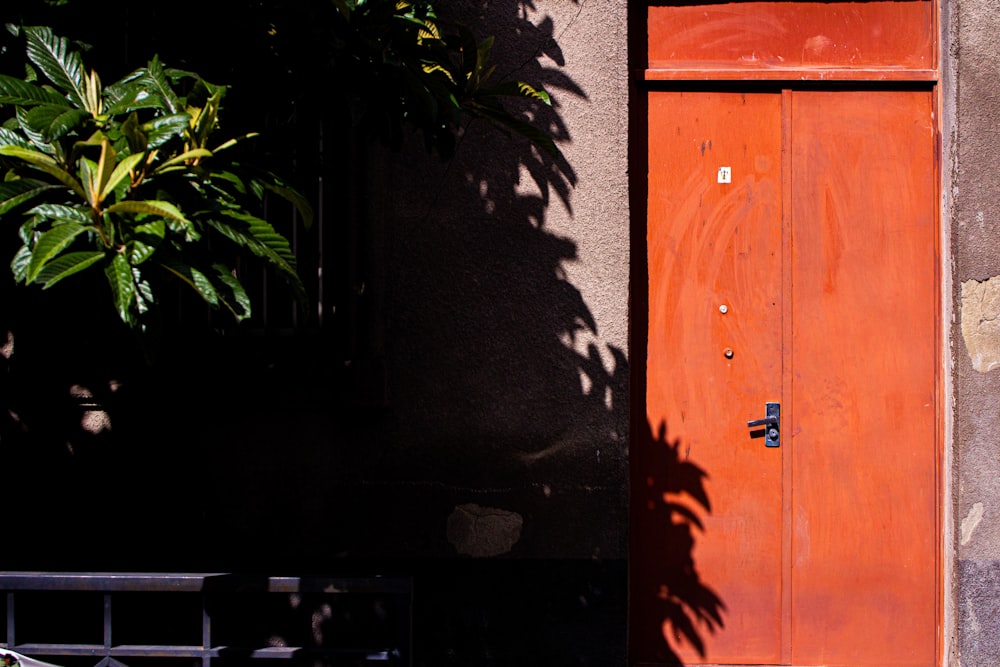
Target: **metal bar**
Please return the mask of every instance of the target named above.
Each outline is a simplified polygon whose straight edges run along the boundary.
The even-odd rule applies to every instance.
[[[15,594],[12,592],[8,592],[6,598],[7,617],[6,622],[6,634],[5,641],[7,646],[14,646],[16,641],[15,634]]]
[[[409,593],[412,589],[412,580],[407,577],[264,577],[235,575],[223,573],[184,574],[123,573],[80,573],[0,572],[0,590],[13,591],[79,591],[116,592],[130,591],[153,592],[281,592],[364,593]]]
[[[397,604],[403,609],[397,608],[396,634],[403,639],[402,643],[402,649],[404,652],[402,656],[402,664],[409,665],[413,665],[413,639],[412,635],[413,621],[413,608],[412,587],[409,592],[404,596],[396,598]]]
[[[237,657],[264,658],[292,658],[308,651],[303,647],[288,646],[253,648],[245,648],[221,646],[204,648],[199,646],[165,645],[124,645],[111,647],[107,654],[104,645],[94,644],[29,643],[8,648],[19,653],[46,656],[89,656],[116,657],[204,658]],[[316,655],[365,657],[370,660],[384,660],[391,656],[399,656],[403,654],[399,649],[391,648],[309,648],[308,652]]]
[[[29,654],[60,656],[92,656],[102,658],[100,664],[110,666],[124,664],[113,658],[128,657],[174,658],[200,658],[203,667],[211,667],[212,658],[265,658],[288,659],[304,654],[312,656],[348,656],[364,662],[400,662],[412,665],[412,579],[407,577],[278,577],[239,575],[220,573],[138,573],[86,572],[82,573],[0,572],[0,589],[7,592],[7,648]],[[308,593],[327,595],[375,594],[392,596],[396,616],[395,637],[390,646],[358,647],[241,647],[213,645],[210,598],[215,596],[287,594]],[[200,592],[201,646],[144,644],[114,646],[113,621],[113,599],[115,594],[131,592],[163,593],[178,592]],[[18,645],[15,640],[15,594],[25,595],[33,591],[103,592],[103,640],[101,644],[57,643],[35,643]]]
[[[317,206],[316,217],[314,222],[317,226],[318,261],[317,272],[317,325],[322,328],[324,319],[325,295],[324,259],[325,255],[324,248],[324,184],[323,177],[319,176],[317,182]]]
[[[293,256],[295,256],[298,265],[302,265],[298,247],[299,242],[298,227],[298,209],[294,203],[289,203],[291,218],[291,243]],[[293,298],[289,303],[290,311],[291,309],[292,327],[293,331],[297,331],[299,323],[299,307]]]
[[[163,573],[111,573],[89,572],[78,573],[40,572],[0,572],[0,590],[13,591],[39,591],[44,590],[113,592],[118,591],[133,591],[156,592],[179,591],[197,592],[203,590],[205,583],[214,578],[229,576],[223,573]]]
[[[16,650],[24,654],[73,656],[136,657],[201,657],[207,653],[218,655],[220,648],[205,648],[198,646],[164,645],[126,645],[107,647],[95,644],[31,643],[16,646]]]
[[[110,650],[112,643],[112,602],[110,593],[106,593],[103,597],[103,638],[105,651]]]
[[[54,643],[26,643],[10,647],[11,649],[24,654],[31,655],[61,655],[70,656],[74,655],[87,656],[106,656],[108,651],[104,645],[100,644],[76,644]]]
[[[204,592],[201,597],[202,629],[202,649],[208,649],[212,646],[211,637],[211,619],[207,609],[207,601]],[[210,667],[211,663],[211,656],[205,653],[202,658],[202,663],[203,667]]]
[[[317,177],[317,206],[314,217],[314,223],[317,229],[317,325],[322,329],[324,313],[324,258],[325,254],[324,245],[323,187],[324,188],[323,175]],[[321,166],[325,164],[324,155],[324,121],[320,119],[319,124],[318,162]],[[322,167],[319,172],[322,174]]]

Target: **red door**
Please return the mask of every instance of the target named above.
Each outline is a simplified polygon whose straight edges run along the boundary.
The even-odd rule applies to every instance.
[[[752,92],[649,92],[646,390],[648,438],[634,437],[630,649],[632,663],[897,666],[930,666],[936,663],[938,623],[937,422],[937,241],[933,97],[929,89]],[[770,403],[777,422],[751,427],[748,422],[765,419]]]

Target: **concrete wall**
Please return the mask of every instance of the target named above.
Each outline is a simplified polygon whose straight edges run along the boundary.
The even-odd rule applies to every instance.
[[[449,490],[448,539],[456,553],[476,555],[514,554],[533,557],[624,558],[626,539],[627,364],[629,244],[626,158],[628,143],[625,14],[614,2],[476,3],[459,5],[468,21],[498,36],[496,77],[540,82],[554,95],[554,108],[540,119],[553,129],[566,160],[556,162],[522,140],[514,142],[478,121],[461,138],[455,159],[447,164],[419,154],[402,161],[387,155],[380,185],[386,273],[384,277],[385,351],[388,362],[388,404],[394,420],[391,460],[405,462],[408,478]],[[505,534],[520,525],[518,538],[500,538],[488,525]]]
[[[1000,51],[996,37],[1000,31],[1000,6],[989,0],[958,0],[946,4],[946,40],[951,40],[945,54],[945,169],[946,219],[950,227],[952,262],[952,339],[954,427],[951,455],[954,511],[953,552],[956,556],[953,584],[957,637],[953,644],[952,663],[970,666],[1000,664],[1000,635],[996,624],[1000,607],[1000,417],[1000,371],[996,371],[1000,340],[996,317],[1000,294],[1000,182],[997,177],[1000,130]]]
[[[117,325],[84,299],[5,288],[0,330],[14,337],[2,350],[2,467],[41,472],[18,475],[5,490],[12,498],[43,493],[46,502],[26,504],[10,526],[23,546],[4,565],[13,569],[387,573],[415,576],[417,665],[625,664],[627,513],[629,264],[627,16],[625,4],[607,0],[552,0],[500,3],[482,1],[439,3],[473,25],[479,36],[497,35],[495,79],[514,78],[544,84],[556,102],[539,118],[553,130],[565,159],[556,160],[481,123],[469,126],[449,163],[425,154],[418,136],[402,154],[375,154],[371,178],[354,203],[367,217],[359,243],[356,313],[361,324],[349,368],[321,339],[259,342],[252,339],[168,340],[155,369],[137,368],[127,354],[128,340],[105,335]],[[75,392],[89,392],[101,409],[81,411]],[[332,222],[350,205],[332,198],[324,204]]]

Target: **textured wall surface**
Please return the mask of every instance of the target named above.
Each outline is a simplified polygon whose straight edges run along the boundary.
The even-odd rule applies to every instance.
[[[17,309],[5,290],[0,325],[0,397],[18,409],[0,421],[3,469],[44,471],[47,501],[24,506],[10,527],[25,544],[5,566],[22,569],[399,573],[415,578],[415,648],[418,665],[614,665],[625,663],[627,512],[629,267],[627,5],[613,0],[465,1],[436,2],[440,12],[466,19],[480,38],[496,35],[494,80],[519,79],[544,86],[555,100],[534,119],[549,126],[564,155],[560,161],[481,123],[468,127],[451,162],[427,155],[417,135],[401,154],[338,151],[338,133],[325,133],[325,165],[357,166],[323,172],[325,181],[368,185],[324,201],[329,236],[317,242],[329,256],[330,289],[356,292],[328,321],[356,317],[361,324],[333,343],[327,329],[315,337],[211,336],[186,347],[169,340],[162,364],[148,372],[110,363],[118,341],[102,334],[84,299],[72,299],[73,311]],[[10,497],[37,493],[35,475],[16,475]],[[365,278],[342,287],[341,274]]]
[[[390,410],[394,416],[391,460],[416,483],[435,489],[449,499],[435,528],[442,531],[455,508],[471,503],[493,508],[496,516],[514,512],[524,524],[518,539],[510,544],[510,554],[530,557],[624,558],[626,537],[627,330],[628,320],[627,88],[625,11],[614,2],[466,3],[459,7],[468,21],[498,36],[496,77],[540,83],[554,96],[554,107],[539,116],[555,132],[566,161],[554,161],[523,141],[513,142],[481,122],[470,126],[449,165],[431,158],[400,161],[387,157],[384,178],[394,186],[384,204],[386,273],[384,310]],[[464,539],[459,551],[477,551]],[[487,544],[495,544],[485,532],[477,533]]]
[[[958,627],[958,661],[965,666],[1000,664],[996,608],[1000,602],[997,572],[1000,567],[1000,389],[1000,374],[993,360],[995,343],[991,329],[994,317],[991,304],[1000,270],[1000,182],[997,178],[998,161],[996,148],[1000,139],[1000,57],[996,37],[1000,28],[1000,6],[989,0],[961,0],[950,5],[952,21],[952,65],[957,84],[957,97],[948,102],[954,103],[952,165],[944,165],[950,181],[954,311],[959,315],[953,327],[956,471],[957,500],[955,521],[958,562],[955,572],[957,587],[955,604]]]

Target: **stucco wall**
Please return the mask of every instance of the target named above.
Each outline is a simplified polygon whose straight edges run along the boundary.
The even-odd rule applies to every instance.
[[[373,155],[374,176],[354,202],[326,200],[330,255],[363,264],[356,290],[360,326],[350,369],[326,339],[219,337],[167,341],[157,368],[135,368],[114,356],[126,348],[102,333],[115,325],[89,316],[94,306],[70,295],[72,312],[38,302],[19,310],[9,298],[0,317],[0,332],[16,331],[18,342],[2,354],[3,398],[20,411],[2,422],[4,469],[44,471],[47,503],[33,503],[12,519],[22,545],[6,566],[27,569],[388,573],[414,576],[416,665],[528,664],[625,664],[627,514],[629,241],[626,5],[608,0],[552,0],[500,3],[482,1],[437,3],[470,22],[479,36],[496,35],[497,81],[510,77],[542,84],[553,95],[554,106],[539,117],[553,130],[565,158],[558,161],[479,123],[468,128],[452,162],[425,155],[418,136],[404,153]],[[111,420],[99,433],[80,431],[80,407],[66,392],[76,384],[92,392]],[[35,476],[19,474],[7,491],[13,498],[37,491]],[[356,231],[337,228],[352,207],[368,216]],[[355,159],[328,148],[327,161],[341,165]],[[343,396],[337,383],[352,376],[354,396]],[[354,257],[334,245],[342,240],[361,249]],[[27,302],[39,296],[11,290]]]
[[[540,117],[554,131],[565,160],[554,160],[521,140],[513,141],[478,121],[462,137],[455,159],[446,164],[418,155],[403,161],[387,156],[383,181],[373,189],[388,194],[383,206],[385,267],[384,300],[389,410],[393,416],[391,466],[405,471],[408,478],[447,496],[448,540],[456,553],[581,558],[624,558],[626,541],[627,359],[628,308],[627,95],[625,11],[614,2],[466,3],[455,8],[484,34],[497,34],[497,79],[514,78],[543,84],[554,97],[553,108]]]
[[[997,47],[997,35],[1000,30],[1000,6],[990,0],[960,0],[949,5],[951,43],[944,69],[954,76],[954,85],[946,88],[946,112],[945,169],[952,242],[953,309],[958,315],[953,327],[955,417],[953,475],[956,484],[955,545],[958,560],[955,572],[958,663],[968,666],[1000,664],[1000,635],[997,631],[997,612],[1000,607],[1000,439],[1000,374],[994,362],[1000,342],[994,321],[1000,278],[1000,191],[996,175],[1000,162],[996,148],[1000,139],[1000,51]]]

